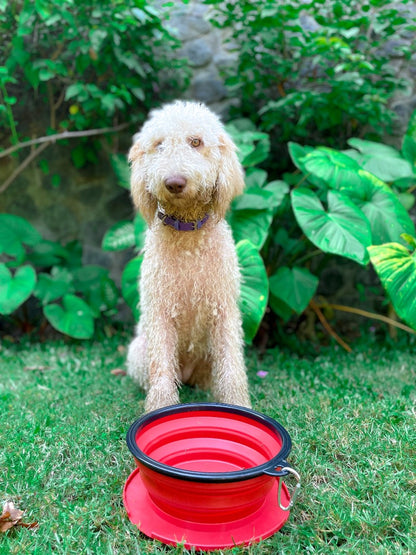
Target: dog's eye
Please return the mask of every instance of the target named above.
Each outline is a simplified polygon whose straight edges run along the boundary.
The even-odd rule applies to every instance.
[[[190,145],[194,148],[197,148],[201,146],[202,144],[202,140],[198,138],[194,137],[196,138],[190,138],[189,141]]]
[[[161,140],[156,142],[155,142],[153,146],[154,149],[157,150],[161,150],[161,149],[163,145],[163,141]]]

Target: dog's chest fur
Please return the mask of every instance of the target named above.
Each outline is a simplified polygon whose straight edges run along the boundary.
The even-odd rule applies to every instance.
[[[141,274],[141,290],[146,291],[146,295],[142,295],[141,309],[144,320],[150,319],[150,312],[155,310],[164,314],[165,319],[173,319],[178,335],[178,340],[183,349],[197,349],[197,345],[205,342],[207,332],[210,326],[232,302],[238,303],[239,287],[239,274],[237,258],[229,227],[225,221],[217,222],[210,221],[200,231],[180,232],[159,224],[155,229],[149,230],[145,246],[145,254]]]

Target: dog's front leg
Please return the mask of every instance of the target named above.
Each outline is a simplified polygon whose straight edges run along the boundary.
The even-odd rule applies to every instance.
[[[242,335],[241,322],[239,313],[231,311],[227,314],[223,314],[215,321],[211,334],[212,384],[212,391],[215,399],[219,402],[228,403],[247,407],[251,407],[244,357]]]
[[[167,319],[160,318],[160,321],[153,321],[151,326],[147,329],[148,335],[148,369],[149,375],[148,390],[146,398],[145,407],[146,412],[148,412],[166,406],[179,403],[178,385],[177,368],[178,364],[177,355],[177,335],[174,325]]]

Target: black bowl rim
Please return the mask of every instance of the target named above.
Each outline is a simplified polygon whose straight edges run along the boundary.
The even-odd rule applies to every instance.
[[[126,438],[127,446],[134,457],[145,466],[163,475],[187,481],[214,483],[223,483],[241,481],[258,477],[265,474],[273,476],[280,476],[288,473],[276,471],[277,468],[288,466],[286,459],[291,450],[292,444],[290,436],[286,429],[274,419],[252,409],[235,405],[219,403],[193,403],[172,405],[147,413],[133,423],[128,430]],[[261,465],[242,470],[229,472],[202,472],[186,470],[170,466],[155,460],[148,456],[137,446],[136,439],[137,432],[149,424],[164,416],[193,411],[219,411],[248,417],[279,434],[282,440],[281,450],[271,459]]]

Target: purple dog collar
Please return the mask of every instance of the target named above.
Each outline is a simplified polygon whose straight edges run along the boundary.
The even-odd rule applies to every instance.
[[[201,220],[191,221],[183,221],[159,211],[158,214],[159,219],[163,222],[163,224],[171,227],[178,231],[192,231],[199,230],[206,222],[209,218],[209,214],[206,214]]]

